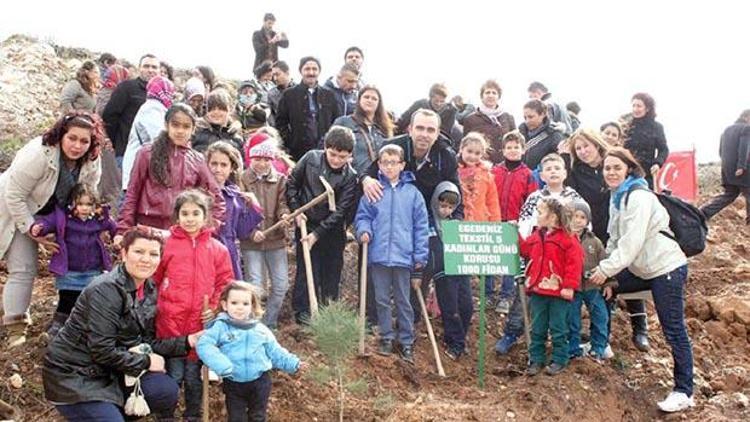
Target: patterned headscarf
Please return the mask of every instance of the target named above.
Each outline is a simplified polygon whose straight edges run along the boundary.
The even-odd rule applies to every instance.
[[[175,91],[175,85],[168,79],[161,76],[154,76],[148,83],[146,88],[147,98],[159,100],[167,109],[171,107]]]
[[[106,70],[104,77],[104,87],[113,89],[120,83],[128,79],[129,79],[129,73],[127,69],[119,64],[115,64]]]

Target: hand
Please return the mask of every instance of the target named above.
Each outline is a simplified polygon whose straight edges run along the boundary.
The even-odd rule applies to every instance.
[[[285,213],[281,215],[280,220],[282,222],[282,226],[286,229],[291,225],[291,221],[288,213]]]
[[[597,268],[593,275],[590,277],[588,281],[598,286],[602,285],[606,280],[606,276]]]
[[[167,371],[165,371],[165,362],[163,357],[155,353],[149,354],[150,361],[149,372],[159,372],[163,373]]]
[[[368,244],[370,241],[370,237],[369,233],[365,232],[366,233],[363,233],[360,239],[361,243],[364,244]]]
[[[295,217],[295,222],[298,227],[301,227],[303,223],[307,221],[307,217],[306,217],[303,212]]]
[[[254,234],[253,235],[252,240],[257,243],[262,243],[266,238],[266,237],[261,230],[256,230]]]
[[[194,349],[197,343],[198,339],[202,336],[205,331],[206,330],[202,330],[195,333],[191,334],[187,336],[188,345],[189,345],[191,349]]]
[[[745,172],[744,169],[737,169],[735,172],[735,176],[737,177],[741,177],[744,173]]]
[[[110,242],[110,236],[109,232],[105,231],[102,231],[99,236],[102,242],[106,244]]]
[[[608,286],[603,289],[602,294],[605,300],[609,301],[612,298],[613,294],[613,288],[610,286]]]
[[[569,288],[565,288],[561,289],[560,294],[562,298],[568,300],[572,300],[574,296],[574,290]]]
[[[362,180],[363,191],[365,196],[369,202],[373,203],[378,201],[382,198],[383,194],[383,189],[380,183],[375,179],[371,177],[367,176]]]
[[[413,289],[418,290],[420,289],[422,281],[420,278],[412,278],[411,281],[411,285]]]
[[[105,138],[103,143],[102,144],[103,149],[106,150],[110,151],[114,151],[114,148],[110,138],[106,137],[108,138]]]
[[[308,247],[308,248],[312,248],[316,242],[317,242],[318,238],[317,234],[313,232],[302,238],[299,240],[303,243],[307,243]]]
[[[213,310],[210,309],[206,309],[201,312],[201,323],[206,324],[212,320],[213,320],[214,316],[215,316]]]
[[[39,236],[40,237],[30,235],[31,238],[42,246],[43,249],[50,253],[54,254],[58,253],[60,249],[58,244],[55,241],[55,235],[51,233],[43,237]]]
[[[43,226],[40,224],[36,224],[32,225],[29,232],[31,237],[37,237],[40,235]]]
[[[246,202],[249,205],[255,207],[260,207],[259,201],[258,200],[254,193],[250,192],[240,192],[240,194]]]
[[[115,235],[114,239],[113,240],[113,245],[116,250],[118,250],[120,249],[123,238],[123,236],[121,235]]]
[[[569,153],[569,142],[567,139],[562,141],[558,144],[557,151],[558,154]]]
[[[424,266],[424,264],[420,263],[416,263],[414,268],[416,269],[414,270],[422,270]]]
[[[656,175],[660,169],[660,166],[657,164],[651,165],[650,172],[652,175]]]

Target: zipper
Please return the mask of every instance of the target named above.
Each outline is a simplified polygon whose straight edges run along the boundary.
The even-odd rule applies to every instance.
[[[390,216],[391,224],[393,224],[394,210],[394,205],[395,187],[391,185],[391,190],[392,192],[390,200]],[[393,227],[390,228],[388,236],[389,236],[387,254],[386,262],[391,262],[391,247],[393,239],[392,240],[393,234]]]

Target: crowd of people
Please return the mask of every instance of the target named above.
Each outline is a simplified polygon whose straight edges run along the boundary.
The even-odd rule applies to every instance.
[[[650,289],[659,321],[674,359],[674,389],[658,407],[668,413],[693,407],[693,357],[684,317],[684,289],[688,271],[686,257],[669,232],[669,215],[649,190],[669,151],[652,96],[642,92],[632,96],[632,113],[592,129],[581,121],[579,104],[557,105],[544,83],[531,82],[521,124],[500,105],[504,89],[492,79],[479,87],[481,104],[475,107],[438,82],[399,117],[389,112],[379,88],[362,80],[365,53],[358,46],[348,48],[338,72],[321,84],[321,61],[312,55],[299,59],[299,84],[277,50],[289,46],[288,36],[274,30],[275,16],[266,13],[262,28],[252,35],[255,55],[253,78],[238,84],[218,79],[210,67],[197,65],[182,90],[176,87],[172,67],[148,53],[130,70],[110,54],[83,65],[61,94],[61,117],[41,137],[29,140],[0,179],[0,254],[7,262],[8,278],[3,291],[3,317],[8,347],[24,347],[39,245],[53,253],[49,267],[55,278],[59,304],[48,327],[49,345],[43,362],[45,396],[67,420],[123,420],[125,399],[134,387],[122,379],[133,377],[157,420],[174,419],[180,388],[185,392],[184,420],[200,419],[201,362],[222,378],[229,420],[265,420],[273,367],[292,373],[305,369],[307,364],[279,345],[274,335],[289,287],[287,245],[295,245],[296,271],[290,297],[295,322],[306,325],[312,315],[304,254],[309,251],[316,296],[322,305],[339,298],[346,242],[353,239],[368,250],[367,321],[378,336],[378,353],[414,363],[415,326],[422,318],[415,291],[428,295],[432,283],[442,319],[444,355],[455,361],[469,353],[466,341],[474,312],[471,275],[447,275],[444,268],[442,221],[507,222],[518,226],[520,251],[527,276],[524,290],[519,292],[513,275],[486,276],[484,285],[491,307],[506,316],[504,330],[494,349],[502,358],[524,334],[523,298],[528,298],[530,314],[527,375],[561,373],[573,358],[590,358],[599,363],[614,356],[609,342],[613,300],[617,294]],[[711,217],[742,193],[749,198],[750,110],[721,137],[725,193],[703,209]],[[649,350],[644,301],[628,301],[634,347]],[[581,308],[585,303],[590,315],[589,343],[582,344]],[[336,205],[322,202],[292,217],[296,210],[332,190]],[[551,359],[547,358],[546,339],[552,342]],[[114,265],[108,244],[118,251]]]

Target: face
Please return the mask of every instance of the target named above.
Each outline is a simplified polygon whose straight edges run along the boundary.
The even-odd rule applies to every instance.
[[[540,203],[537,208],[538,217],[537,220],[538,225],[541,227],[553,228],[557,226],[557,217],[549,208],[545,203]]]
[[[605,182],[610,189],[613,190],[619,187],[627,177],[629,168],[626,163],[617,157],[611,156],[605,157],[603,168]]]
[[[543,164],[541,175],[542,180],[552,187],[557,187],[561,186],[567,175],[567,173],[564,167],[564,164],[558,161],[548,161]]]
[[[529,97],[529,99],[541,99],[545,93],[540,90],[530,90],[532,91],[528,91]]]
[[[632,102],[632,113],[634,118],[641,118],[645,116],[647,114],[648,110],[646,106],[641,99],[634,99]]]
[[[429,116],[421,114],[417,114],[414,118],[414,122],[410,124],[408,131],[413,143],[415,153],[418,157],[422,157],[426,154],[437,139],[439,134],[439,129],[438,118],[435,116]]]
[[[489,108],[494,108],[497,106],[499,98],[499,93],[493,88],[486,88],[482,94],[482,98],[481,98],[483,105]]]
[[[582,232],[586,228],[588,224],[588,219],[586,215],[583,211],[576,210],[573,216],[573,219],[571,224],[571,228],[573,232],[578,233]]]
[[[597,166],[601,161],[601,156],[596,146],[592,143],[582,137],[577,137],[575,141],[575,151],[576,157],[586,164],[590,165],[593,167]]]
[[[482,145],[478,142],[469,142],[461,148],[460,152],[462,161],[469,165],[475,165],[480,163],[485,151]]]
[[[353,65],[360,69],[363,62],[363,58],[361,54],[357,51],[350,51],[346,54],[345,58],[345,62]]]
[[[76,201],[75,208],[75,215],[82,219],[86,219],[93,215],[95,208],[95,204],[93,198],[87,195],[83,195]]]
[[[98,68],[93,69],[86,72],[87,77],[94,83],[98,83],[100,79],[100,74]]]
[[[191,76],[197,78],[203,82],[205,83],[206,81],[202,73],[198,68],[194,68],[191,72]]]
[[[196,204],[189,202],[182,205],[178,213],[178,224],[189,236],[193,237],[197,235],[206,224],[206,215],[201,207]]]
[[[404,170],[405,165],[404,161],[400,159],[398,155],[387,154],[383,154],[380,158],[378,162],[379,168],[381,173],[387,177],[390,182],[395,182],[399,180],[400,173]]]
[[[507,142],[503,147],[503,156],[507,159],[511,161],[520,161],[524,151],[520,143],[518,142]]]
[[[320,69],[316,62],[312,61],[309,61],[305,63],[300,71],[302,76],[303,83],[310,87],[314,87],[317,83],[320,71]]]
[[[543,123],[544,119],[544,115],[539,113],[535,110],[527,108],[524,108],[524,119],[527,127],[532,130],[540,127]]]
[[[192,136],[194,127],[193,120],[186,114],[182,112],[176,112],[167,123],[167,130],[168,136],[175,145],[180,146],[187,146]]]
[[[279,86],[285,87],[289,84],[290,80],[289,74],[285,72],[278,68],[272,68],[272,78],[275,83]]]
[[[273,72],[271,71],[272,72],[267,72],[261,75],[259,79],[260,82],[268,82],[272,80],[273,76]]]
[[[201,95],[194,95],[193,97],[188,100],[188,104],[189,104],[191,108],[197,112],[200,112],[203,106],[204,100],[203,96]]]
[[[358,76],[350,72],[344,72],[338,75],[337,80],[339,86],[343,91],[348,93],[352,92],[356,89],[358,82]]]
[[[603,138],[609,145],[616,146],[620,146],[622,145],[619,132],[617,128],[613,126],[607,126],[601,133]]]
[[[447,218],[452,214],[456,207],[452,204],[446,201],[439,201],[438,212],[439,216],[444,219]]]
[[[252,317],[252,305],[253,297],[250,292],[242,290],[232,289],[229,293],[226,300],[221,302],[223,310],[232,318],[238,320],[250,320]]]
[[[374,116],[380,101],[379,97],[376,91],[372,90],[368,90],[361,94],[360,98],[359,103],[362,109],[369,115]]]
[[[91,145],[91,130],[89,129],[79,127],[71,126],[61,140],[61,148],[65,159],[73,161],[83,157],[89,149]]]
[[[270,171],[272,164],[273,159],[262,157],[257,157],[251,159],[250,165],[253,171],[258,175],[266,175]]]
[[[267,30],[272,30],[273,27],[275,23],[275,20],[265,20],[263,24],[263,28]]]
[[[214,176],[216,181],[219,186],[223,186],[230,175],[232,171],[232,164],[230,158],[226,154],[219,152],[215,152],[211,154],[208,164],[210,170]]]
[[[168,78],[169,75],[168,70],[165,66],[160,66],[160,73],[159,71],[160,76],[165,77],[163,78]]]
[[[140,65],[139,70],[139,74],[141,79],[147,81],[154,77],[158,75],[160,71],[160,64],[158,58],[147,58],[149,57],[143,59]]]
[[[229,112],[219,107],[214,107],[213,109],[208,111],[205,116],[209,123],[225,126],[228,122]]]
[[[337,170],[343,168],[350,160],[352,153],[350,152],[337,150],[332,148],[326,148],[325,151],[328,164],[332,169]]]
[[[430,103],[433,110],[437,111],[441,111],[446,105],[446,97],[441,95],[434,95],[434,96],[430,98]]]
[[[154,274],[160,261],[161,250],[159,241],[141,238],[137,238],[127,249],[123,249],[121,253],[121,258],[128,273],[136,282],[143,282]]]

